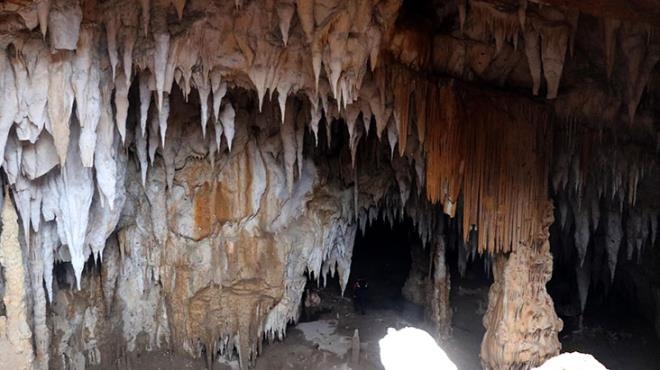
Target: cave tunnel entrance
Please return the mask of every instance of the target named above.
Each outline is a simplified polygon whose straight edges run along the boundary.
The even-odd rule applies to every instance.
[[[347,295],[353,296],[356,282],[363,280],[368,284],[366,302],[367,309],[386,309],[403,310],[405,305],[402,290],[411,270],[412,259],[411,252],[418,249],[426,255],[426,261],[428,261],[428,249],[422,249],[422,243],[410,218],[406,217],[404,219],[390,223],[380,218],[366,228],[364,232],[358,231],[355,240]]]

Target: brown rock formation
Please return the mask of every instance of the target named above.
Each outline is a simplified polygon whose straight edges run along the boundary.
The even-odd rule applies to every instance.
[[[497,255],[493,266],[494,282],[489,293],[489,305],[483,321],[486,330],[481,349],[482,366],[487,369],[529,368],[540,365],[548,359],[558,354],[561,348],[557,335],[564,325],[556,315],[552,300],[548,294],[545,286],[552,274],[552,258],[549,248],[549,226],[553,221],[551,204],[547,202],[541,223],[542,227],[534,237],[518,249],[508,255]]]

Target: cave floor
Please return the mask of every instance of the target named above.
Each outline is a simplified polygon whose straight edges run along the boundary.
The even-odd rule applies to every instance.
[[[322,299],[321,313],[311,321],[302,322],[289,327],[286,339],[263,345],[263,350],[256,362],[255,370],[303,369],[308,370],[343,369],[362,370],[380,369],[378,340],[384,336],[388,327],[401,328],[407,326],[413,326],[431,331],[422,321],[421,308],[398,297],[387,296],[387,289],[372,291],[365,316],[354,312],[349,293],[343,298],[337,289],[328,288],[319,292]],[[610,369],[656,370],[660,368],[660,342],[633,318],[615,322],[607,317],[586,317],[584,330],[581,334],[565,333],[559,334],[564,352],[578,351],[591,354]],[[452,287],[453,324],[451,337],[439,343],[453,362],[462,370],[480,370],[479,350],[483,334],[482,317],[486,309],[488,286],[481,280],[468,278]],[[203,361],[153,352],[134,359],[132,368],[143,370],[187,369],[200,370],[206,369]],[[359,364],[351,364],[352,337],[355,329],[359,330],[361,346]],[[239,369],[236,361],[229,362],[215,363],[215,370]]]

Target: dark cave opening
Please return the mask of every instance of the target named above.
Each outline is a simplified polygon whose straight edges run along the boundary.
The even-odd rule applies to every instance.
[[[381,218],[370,224],[363,233],[358,231],[355,240],[349,282],[348,293],[353,295],[352,291],[355,283],[359,279],[364,279],[368,284],[366,308],[383,309],[403,309],[404,303],[401,291],[411,270],[411,250],[416,247],[421,247],[422,243],[418,236],[411,219],[407,218],[390,224]]]

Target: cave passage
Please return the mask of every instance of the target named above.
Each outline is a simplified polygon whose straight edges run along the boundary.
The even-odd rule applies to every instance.
[[[401,221],[396,221],[391,225],[380,217],[377,221],[367,227],[364,234],[358,230],[353,251],[348,295],[352,296],[353,284],[357,279],[365,279],[368,283],[367,309],[402,309],[404,304],[403,297],[401,291],[408,277],[411,267],[411,249],[416,245],[421,246],[421,242],[409,218],[405,218]]]

